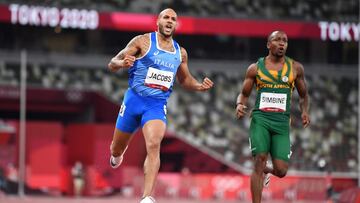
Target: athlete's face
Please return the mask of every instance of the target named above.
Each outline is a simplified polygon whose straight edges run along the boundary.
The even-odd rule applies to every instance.
[[[288,45],[288,40],[287,35],[283,32],[279,31],[275,31],[269,36],[268,40],[267,47],[269,50],[271,55],[278,57],[282,57],[285,55]]]
[[[158,31],[158,32],[166,37],[171,37],[175,31],[177,24],[177,15],[174,10],[170,9],[165,9],[160,13],[157,21]]]

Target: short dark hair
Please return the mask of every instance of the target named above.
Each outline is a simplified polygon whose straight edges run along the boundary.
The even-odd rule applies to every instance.
[[[272,32],[268,35],[267,41],[269,41],[267,42],[271,41],[271,39],[275,34],[280,32],[281,33],[287,34],[283,31],[281,30],[276,30]]]

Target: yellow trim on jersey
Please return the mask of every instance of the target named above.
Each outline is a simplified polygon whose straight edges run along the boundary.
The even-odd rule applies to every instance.
[[[291,83],[291,88],[294,88],[295,84],[293,72],[291,69],[289,76],[289,81],[291,81],[291,82],[290,85]]]
[[[275,81],[269,77],[264,74],[259,68],[257,72],[259,76],[259,77],[263,79],[263,80],[267,80],[266,81],[271,83],[275,83]]]
[[[268,71],[273,77],[277,79],[278,77],[278,71],[276,70],[268,70]]]
[[[289,82],[291,86],[292,90],[293,89],[295,85],[294,77],[293,73],[294,75],[293,66],[293,60],[291,59],[289,59],[290,68],[289,77]]]
[[[286,61],[285,62],[282,69],[281,78],[285,76],[288,70],[288,68],[292,68],[290,67],[288,67]]]

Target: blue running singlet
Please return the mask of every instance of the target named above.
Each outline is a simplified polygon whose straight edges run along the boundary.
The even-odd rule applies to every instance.
[[[174,52],[171,52],[164,50],[159,47],[157,38],[157,34],[157,32],[150,33],[150,45],[148,50],[144,56],[137,59],[132,67],[128,70],[129,76],[129,87],[135,91],[138,94],[142,96],[157,98],[162,99],[167,99],[170,95],[172,91],[172,87],[175,80],[176,73],[178,68],[181,63],[181,53],[179,44],[173,40]]]
[[[124,99],[119,112],[116,124],[116,128],[123,132],[132,133],[141,125],[143,127],[148,120],[161,120],[166,123],[166,108],[167,100],[171,94],[177,70],[181,63],[181,53],[179,44],[173,40],[174,52],[170,52],[162,49],[158,46],[157,32],[149,33],[150,37],[150,45],[148,50],[144,56],[137,58],[133,66],[129,70],[129,88],[125,94]]]

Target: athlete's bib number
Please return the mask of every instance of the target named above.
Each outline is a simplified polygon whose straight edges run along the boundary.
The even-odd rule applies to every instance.
[[[268,93],[264,92],[262,93],[261,93],[259,109],[263,111],[282,112],[286,111],[287,94],[275,93]]]
[[[145,81],[145,85],[152,88],[160,89],[164,91],[167,91],[170,87],[172,83],[173,79],[173,72],[160,70],[155,68],[149,67]]]

